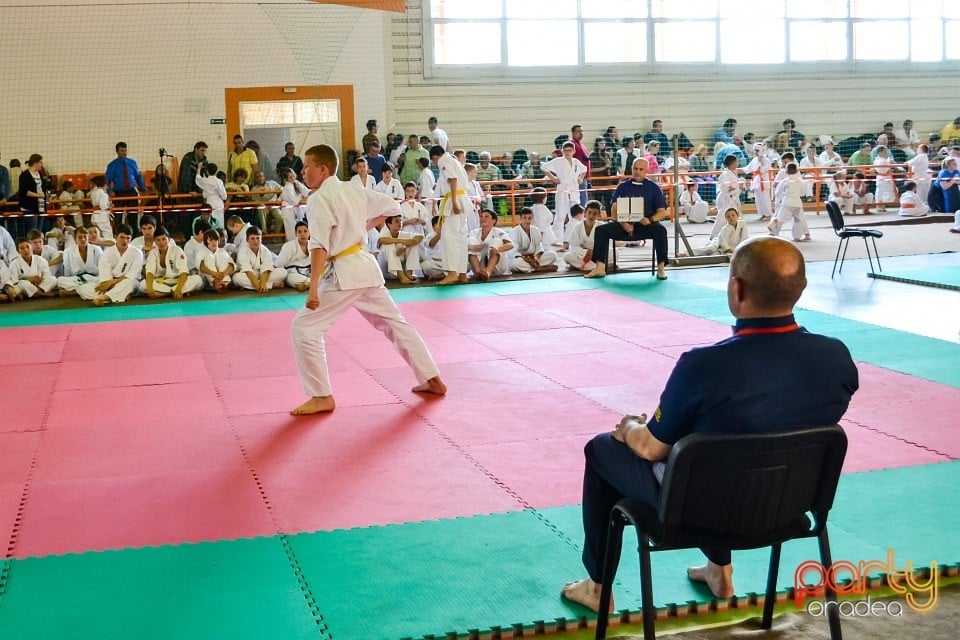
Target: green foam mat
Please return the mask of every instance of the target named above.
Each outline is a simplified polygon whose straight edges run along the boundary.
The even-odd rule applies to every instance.
[[[322,638],[278,538],[265,538],[221,543],[208,543],[12,560],[6,591],[0,597],[0,638],[59,640],[162,639],[192,640],[285,638]]]
[[[870,273],[868,276],[873,278],[952,290],[960,290],[960,266],[945,266],[941,267],[896,270],[892,271]]]

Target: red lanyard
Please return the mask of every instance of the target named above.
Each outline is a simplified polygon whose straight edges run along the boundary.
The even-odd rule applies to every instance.
[[[766,327],[746,328],[735,330],[735,336],[763,334],[777,334],[791,332],[799,329],[799,324],[793,323],[788,325],[776,327]]]

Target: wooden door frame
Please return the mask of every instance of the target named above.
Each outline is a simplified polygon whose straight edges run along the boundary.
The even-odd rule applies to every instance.
[[[307,100],[339,100],[340,110],[341,152],[344,156],[355,147],[355,130],[353,85],[332,85],[292,86],[230,88],[225,88],[226,151],[228,156],[232,149],[232,137],[240,132],[240,102],[302,101]]]

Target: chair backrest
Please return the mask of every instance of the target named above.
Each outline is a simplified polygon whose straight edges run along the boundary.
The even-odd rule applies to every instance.
[[[768,545],[778,538],[777,533],[800,520],[808,513],[814,514],[816,531],[825,524],[827,515],[832,506],[847,447],[847,439],[841,427],[834,425],[764,434],[693,434],[683,438],[672,447],[664,476],[659,514],[663,527],[663,537],[668,540],[676,530],[693,531],[726,539],[748,536],[754,546]]]
[[[834,230],[838,234],[845,229],[845,225],[842,212],[838,203],[829,199],[826,204],[827,212]]]

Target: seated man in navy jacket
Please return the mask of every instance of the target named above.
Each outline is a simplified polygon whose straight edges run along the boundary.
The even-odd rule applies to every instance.
[[[729,308],[737,320],[733,336],[716,344],[687,351],[680,357],[660,397],[660,403],[648,423],[643,416],[625,416],[611,433],[599,434],[587,444],[582,506],[585,535],[583,561],[590,577],[564,586],[562,596],[597,611],[608,520],[612,507],[623,497],[637,498],[655,509],[658,505],[665,462],[675,442],[693,432],[763,433],[834,424],[843,416],[858,385],[858,372],[845,345],[839,340],[807,332],[796,324],[792,311],[806,285],[804,257],[791,242],[772,237],[755,237],[740,245],[732,258],[727,290]],[[705,566],[688,569],[689,579],[706,583],[717,598],[730,598],[734,593],[730,549],[703,549],[708,561]]]

